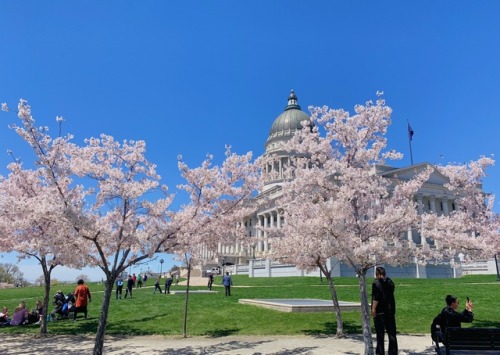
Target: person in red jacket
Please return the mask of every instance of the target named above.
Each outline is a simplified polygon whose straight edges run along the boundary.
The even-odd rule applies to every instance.
[[[73,319],[75,322],[78,314],[76,313],[83,312],[86,320],[88,315],[87,306],[91,301],[91,294],[89,289],[84,283],[83,279],[78,280],[78,285],[74,292],[74,296],[76,300],[75,304],[76,308],[75,307]]]

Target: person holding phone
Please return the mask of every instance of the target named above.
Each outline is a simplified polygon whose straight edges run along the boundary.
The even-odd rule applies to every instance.
[[[441,311],[442,319],[441,330],[444,335],[447,327],[461,327],[461,322],[469,323],[473,321],[474,314],[473,311],[473,305],[468,296],[467,301],[463,312],[458,312],[457,310],[459,306],[459,301],[457,297],[451,295],[447,295],[445,299],[447,306]]]

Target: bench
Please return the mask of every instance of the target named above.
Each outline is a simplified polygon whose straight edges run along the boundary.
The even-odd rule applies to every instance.
[[[446,346],[444,345],[439,346],[439,342],[436,342],[436,350],[438,354],[448,355],[457,354],[475,354],[479,353],[492,354],[500,354],[500,328],[460,328],[450,327],[446,329],[445,342]]]

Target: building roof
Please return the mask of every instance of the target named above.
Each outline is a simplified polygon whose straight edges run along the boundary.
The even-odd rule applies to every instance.
[[[268,149],[270,143],[279,140],[287,140],[291,138],[297,130],[302,130],[302,124],[300,123],[306,120],[309,121],[309,116],[301,110],[301,108],[298,104],[298,100],[295,93],[292,89],[288,99],[288,104],[285,108],[284,112],[279,115],[274,121],[270,130],[268,138],[266,142],[266,152]]]

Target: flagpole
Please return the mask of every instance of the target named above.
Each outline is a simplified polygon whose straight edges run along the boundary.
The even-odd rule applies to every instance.
[[[414,134],[414,132],[410,125],[408,119],[407,121],[409,145],[410,152],[411,164],[413,167],[413,162],[412,145],[412,138]]]
[[[413,159],[412,148],[411,139],[409,139],[410,156],[411,160],[411,164],[413,167],[414,163],[413,165]]]

